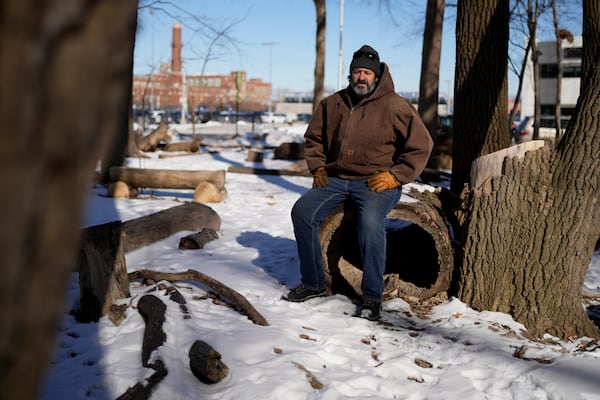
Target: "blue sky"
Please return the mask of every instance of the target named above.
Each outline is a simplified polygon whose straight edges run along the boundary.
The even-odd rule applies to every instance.
[[[177,0],[177,5],[219,27],[234,23],[230,34],[238,40],[239,53],[234,50],[219,55],[219,59],[209,61],[204,71],[224,74],[240,69],[247,71],[249,79],[255,77],[267,81],[271,79],[275,90],[312,91],[315,56],[316,12],[313,0],[222,0],[209,2],[197,0]],[[346,86],[348,69],[352,53],[363,44],[368,44],[378,50],[382,61],[386,62],[390,67],[397,91],[418,91],[425,1],[414,1],[397,9],[396,19],[402,21],[402,26],[397,26],[387,11],[378,7],[379,1],[344,0],[343,47],[343,64],[342,85]],[[169,61],[171,57],[171,30],[175,19],[157,10],[152,15],[143,8],[140,12],[133,71],[137,74],[145,74],[160,61]],[[340,0],[327,1],[327,24],[325,86],[336,90],[338,83],[338,67],[340,36]],[[188,74],[200,72],[206,52],[207,41],[193,34],[194,21],[184,21],[182,29],[184,66]],[[444,33],[440,91],[447,92],[453,83],[454,53],[454,41],[453,30],[455,9],[451,9],[452,18]],[[171,9],[170,13],[184,16],[184,12]]]
[[[134,74],[146,74],[161,61],[170,61],[171,55],[172,25],[179,21],[182,25],[184,67],[187,74],[200,73],[207,51],[209,41],[192,31],[199,24],[192,20],[187,12],[198,17],[218,29],[231,24],[230,36],[236,40],[237,51],[231,46],[225,51],[213,52],[217,57],[208,62],[204,71],[225,74],[237,70],[246,70],[249,78],[258,78],[272,82],[275,94],[289,91],[312,92],[315,55],[316,11],[312,0],[223,0],[214,1],[194,0],[174,0],[166,3],[176,4],[179,9],[166,5],[167,12],[140,10],[134,62]],[[419,85],[422,38],[426,0],[394,1],[393,13],[379,6],[382,2],[378,0],[345,0],[342,42],[343,69],[342,86],[347,84],[348,66],[353,52],[365,43],[378,50],[381,60],[389,65],[397,92],[418,92]],[[338,70],[340,35],[340,0],[327,0],[327,22],[325,84],[327,89],[335,90],[338,86]],[[440,95],[453,91],[455,42],[454,31],[456,7],[447,7],[443,40],[440,76]],[[515,91],[514,76],[509,72],[509,94]]]

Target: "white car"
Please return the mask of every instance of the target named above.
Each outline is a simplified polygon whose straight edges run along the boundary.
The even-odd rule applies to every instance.
[[[265,112],[260,115],[261,122],[264,123],[283,123],[287,122],[287,117],[286,115],[281,113]]]

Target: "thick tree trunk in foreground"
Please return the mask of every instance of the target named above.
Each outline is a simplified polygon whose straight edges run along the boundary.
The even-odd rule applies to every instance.
[[[129,103],[137,7],[136,1],[109,0],[80,2],[13,0],[4,0],[0,8],[0,117],[2,121],[0,156],[0,182],[12,192],[0,196],[0,207],[3,211],[3,220],[0,226],[0,252],[2,256],[3,274],[0,285],[0,386],[4,399],[34,399],[54,347],[58,324],[63,311],[67,280],[76,263],[82,215],[96,164],[117,136],[126,130],[121,115]]]
[[[597,195],[600,184],[600,160],[598,153],[600,146],[600,126],[597,117],[600,113],[600,66],[596,63],[600,55],[600,7],[597,2],[584,2],[584,48],[582,88],[577,107],[564,138],[554,151],[545,147],[525,154],[525,156],[507,159],[499,169],[500,174],[470,185],[465,209],[468,210],[463,225],[463,256],[455,276],[457,297],[474,308],[508,313],[525,326],[532,337],[540,337],[547,333],[566,339],[576,336],[600,337],[600,332],[587,316],[582,305],[582,287],[594,247],[600,235],[600,206]],[[459,5],[459,26],[467,22],[482,23],[476,16],[485,16],[485,11],[478,14],[461,12],[460,5],[483,5],[481,1],[463,0]],[[457,71],[458,76],[471,76],[475,80],[479,75],[476,69]],[[460,48],[469,48],[468,35],[457,28],[458,41],[467,40]],[[484,108],[476,114],[481,120],[492,114]],[[480,83],[475,92],[488,92],[486,84]],[[476,104],[470,104],[470,111],[478,111]],[[457,66],[463,65],[464,60],[457,60]],[[474,50],[472,55],[483,52]],[[481,138],[472,139],[484,143]],[[482,37],[490,32],[481,32]],[[492,41],[486,46],[495,46]],[[468,134],[457,130],[457,134]]]

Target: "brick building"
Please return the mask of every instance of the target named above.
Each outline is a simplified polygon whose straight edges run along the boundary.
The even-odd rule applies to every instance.
[[[227,75],[187,75],[183,74],[181,25],[174,24],[172,34],[172,52],[171,63],[162,63],[157,72],[150,75],[133,76],[133,104],[135,108],[158,109],[166,109],[170,110],[182,108],[182,99],[188,99],[183,107],[187,110],[199,107],[208,107],[212,110],[229,108],[234,109],[239,105],[239,111],[262,111],[267,109],[271,95],[271,84],[255,78],[248,79],[245,71],[234,71]]]

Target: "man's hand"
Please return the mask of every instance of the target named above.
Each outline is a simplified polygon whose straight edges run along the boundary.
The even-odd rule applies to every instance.
[[[313,188],[320,188],[328,185],[329,184],[329,180],[325,167],[320,167],[315,170],[315,171],[313,175],[314,176],[313,183]]]
[[[367,182],[370,190],[377,192],[382,192],[386,190],[396,188],[402,185],[390,172],[382,172],[374,175],[369,178]]]

